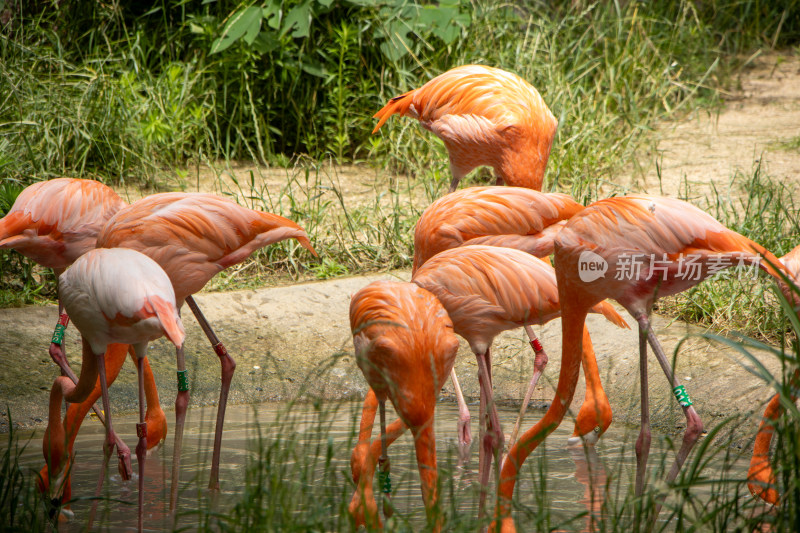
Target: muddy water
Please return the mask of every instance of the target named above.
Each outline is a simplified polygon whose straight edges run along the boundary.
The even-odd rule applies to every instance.
[[[221,491],[211,500],[206,492],[215,413],[213,409],[191,409],[188,414],[182,457],[179,514],[176,521],[168,512],[172,457],[172,434],[166,444],[147,458],[145,472],[145,527],[149,530],[168,530],[174,527],[196,528],[201,508],[224,514],[242,499],[246,463],[253,460],[256,426],[265,436],[276,423],[302,435],[298,442],[306,442],[312,455],[320,439],[319,427],[325,426],[326,441],[335,444],[334,469],[349,473],[349,451],[358,428],[360,404],[353,402],[325,403],[324,422],[311,404],[263,404],[256,406],[230,406],[226,417],[220,473]],[[635,468],[633,446],[638,430],[614,424],[594,449],[568,448],[564,445],[571,432],[571,423],[566,421],[529,460],[518,485],[522,504],[535,510],[544,496],[552,525],[571,531],[586,530],[588,519],[585,515],[569,522],[571,517],[591,511],[598,513],[608,485],[610,497],[622,498],[630,486]],[[76,456],[73,474],[73,519],[62,526],[61,531],[84,531],[102,462],[103,427],[99,422],[87,420],[76,441]],[[476,514],[477,447],[474,442],[470,467],[463,471],[454,468],[456,449],[455,433],[456,407],[450,403],[439,403],[436,419],[437,452],[441,474],[460,476],[455,485],[460,509]],[[395,505],[400,514],[406,513],[413,524],[424,525],[424,518],[411,436],[407,433],[390,448]],[[110,475],[106,480],[95,526],[113,531],[135,528],[137,520],[137,478],[124,482],[116,470],[116,458],[112,457]],[[728,451],[709,461],[703,472],[706,477],[744,477],[747,467],[747,457],[722,458]],[[40,432],[17,433],[21,443],[32,438],[21,459],[23,468],[40,469],[42,464]],[[135,446],[135,417],[115,416],[115,429],[132,450]],[[655,467],[669,441],[654,434],[650,465]],[[500,408],[502,425],[509,433],[516,416],[516,410]],[[529,411],[525,428],[541,416],[540,411]],[[473,406],[473,437],[477,443],[477,406]],[[538,491],[540,474],[547,478],[545,495]],[[449,489],[445,489],[442,496],[447,501]],[[138,467],[134,456],[132,461],[135,472]]]

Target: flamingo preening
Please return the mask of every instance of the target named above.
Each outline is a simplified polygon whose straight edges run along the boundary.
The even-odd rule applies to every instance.
[[[191,295],[199,291],[215,275],[224,269],[243,261],[259,248],[290,238],[296,239],[301,245],[316,255],[304,230],[294,222],[278,215],[249,209],[225,198],[211,194],[193,193],[162,193],[148,196],[120,210],[108,222],[98,237],[97,246],[103,248],[128,248],[140,251],[153,259],[164,269],[173,285],[178,309],[185,301],[189,305],[209,340],[221,363],[221,384],[209,485],[210,490],[219,488],[219,462],[224,416],[235,363],[206,320]],[[177,349],[178,381],[178,395],[176,399],[176,419],[170,502],[170,508],[174,509],[177,498],[183,430],[189,397],[189,386],[182,344]]]
[[[541,190],[544,174],[557,126],[557,121],[535,88],[517,75],[500,69],[481,65],[467,65],[454,68],[432,79],[421,87],[392,98],[373,118],[380,118],[372,133],[376,133],[392,114],[415,117],[422,126],[441,138],[448,151],[452,176],[450,192],[454,191],[463,177],[476,167],[491,166],[497,174],[497,183]]]

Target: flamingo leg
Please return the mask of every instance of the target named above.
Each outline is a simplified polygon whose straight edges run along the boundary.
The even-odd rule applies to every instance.
[[[640,432],[635,445],[637,460],[637,467],[635,485],[635,495],[638,497],[642,495],[644,487],[647,461],[649,453],[651,440],[651,434],[649,418],[649,393],[647,363],[647,335],[640,324],[639,354],[640,362],[640,385],[641,407]]]
[[[470,454],[470,448],[472,440],[470,422],[471,416],[467,405],[454,368],[451,370],[450,377],[453,384],[459,410],[459,416],[457,428],[459,447],[458,467],[468,463]]]
[[[437,508],[438,496],[438,475],[436,457],[435,437],[433,427],[433,418],[431,417],[422,428],[411,428],[414,434],[416,455],[421,482],[422,495],[429,524],[433,524],[433,529],[435,533],[440,531],[442,526],[442,517]]]
[[[194,300],[191,296],[187,296],[186,301],[204,332],[211,343],[212,347],[219,358],[221,366],[221,384],[216,423],[214,444],[209,485],[209,490],[219,490],[219,468],[223,427],[228,395],[236,364],[216,335]]]
[[[773,505],[777,505],[779,496],[775,488],[776,482],[775,476],[769,460],[769,452],[771,440],[775,429],[774,425],[782,411],[780,394],[775,394],[766,407],[754,442],[753,451],[747,476],[749,489],[752,494]]]
[[[176,419],[173,452],[172,475],[172,480],[170,494],[170,510],[173,511],[176,505],[180,478],[180,461],[186,413],[188,407],[189,397],[188,380],[186,370],[184,348],[182,344],[181,347],[176,349],[176,355],[178,382],[178,391],[175,402],[175,413]]]
[[[379,456],[384,443],[381,439],[375,439],[369,444],[355,492],[348,507],[350,514],[354,517],[356,529],[365,525],[371,530],[377,528],[381,525],[377,510],[377,504],[374,497],[373,488],[373,479]],[[387,427],[385,444],[386,448],[404,433],[407,428],[401,419],[397,419]]]
[[[683,411],[687,424],[682,443],[665,481],[669,484],[675,479],[691,450],[703,433],[703,424],[685,390],[676,377],[659,341],[654,332],[647,316],[643,315],[637,319],[640,325],[646,332],[647,338],[664,373],[669,381],[675,395]],[[665,496],[660,497],[654,513],[651,519],[651,527],[658,515]]]
[[[367,455],[369,450],[374,421],[378,408],[378,401],[374,390],[370,388],[365,398],[363,406],[359,432],[359,439],[351,455],[351,472],[354,483],[358,485]]]
[[[488,481],[491,470],[492,462],[498,460],[498,454],[503,446],[504,440],[495,403],[493,399],[491,375],[491,351],[488,347],[484,354],[477,357],[479,369],[479,378],[481,390],[485,393],[481,397],[486,404],[487,416],[486,420],[487,428],[487,433],[482,439],[482,445],[484,457],[483,465],[479,465],[479,479],[481,486],[481,494],[479,500],[479,519],[483,517],[485,510],[485,502],[487,494]]]
[[[548,362],[548,357],[531,326],[525,326],[525,330],[529,338],[531,346],[535,352],[534,367],[534,371],[523,400],[520,411],[512,431],[508,447],[510,449],[516,441],[527,408],[538,381],[542,374]]]
[[[381,454],[378,460],[379,470],[380,468],[379,477],[381,481],[379,488],[383,494],[383,503],[382,507],[384,516],[387,519],[393,515],[393,510],[390,502],[391,490],[390,477],[389,479],[390,469],[390,462],[387,454],[388,440],[386,428],[385,405],[385,400],[380,400],[379,406],[381,433],[380,437],[381,449]]]
[[[113,431],[107,381],[106,382],[105,353],[96,354],[97,368],[101,385],[102,397],[103,404],[106,415],[106,436],[103,447],[104,453],[104,458],[103,463],[98,480],[95,493],[95,498],[90,513],[87,529],[90,530],[94,519],[107,470],[110,457],[116,443],[112,437]]]
[[[139,440],[136,448],[136,452],[139,478],[138,483],[138,531],[142,532],[143,526],[144,486],[144,475],[145,463],[147,452],[147,425],[145,421],[145,401],[144,378],[144,363],[146,355],[146,346],[135,346],[139,399],[139,422],[136,427]]]

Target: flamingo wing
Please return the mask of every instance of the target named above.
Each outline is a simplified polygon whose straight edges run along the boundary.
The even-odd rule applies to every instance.
[[[304,230],[297,224],[283,217],[246,208],[230,200],[211,194],[189,193],[163,193],[150,196],[136,202],[113,217],[98,238],[98,247],[125,247],[138,250],[153,258],[166,271],[173,283],[179,301],[198,291],[216,274],[225,268],[243,261],[256,249],[289,238],[294,238],[316,255]]]

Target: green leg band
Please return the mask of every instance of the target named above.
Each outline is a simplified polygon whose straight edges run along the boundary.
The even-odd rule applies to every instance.
[[[379,471],[378,474],[379,482],[379,486],[381,491],[386,494],[391,494],[392,490],[391,484],[390,475],[388,471]]]
[[[182,371],[177,371],[178,385],[178,392],[185,392],[189,390],[188,371],[183,369]]]
[[[66,329],[64,325],[60,323],[56,325],[51,341],[51,342],[56,344],[61,345],[63,342],[65,330]]]
[[[679,404],[683,407],[688,407],[694,404],[693,403],[690,398],[683,385],[679,385],[673,389],[673,393],[675,396]]]

